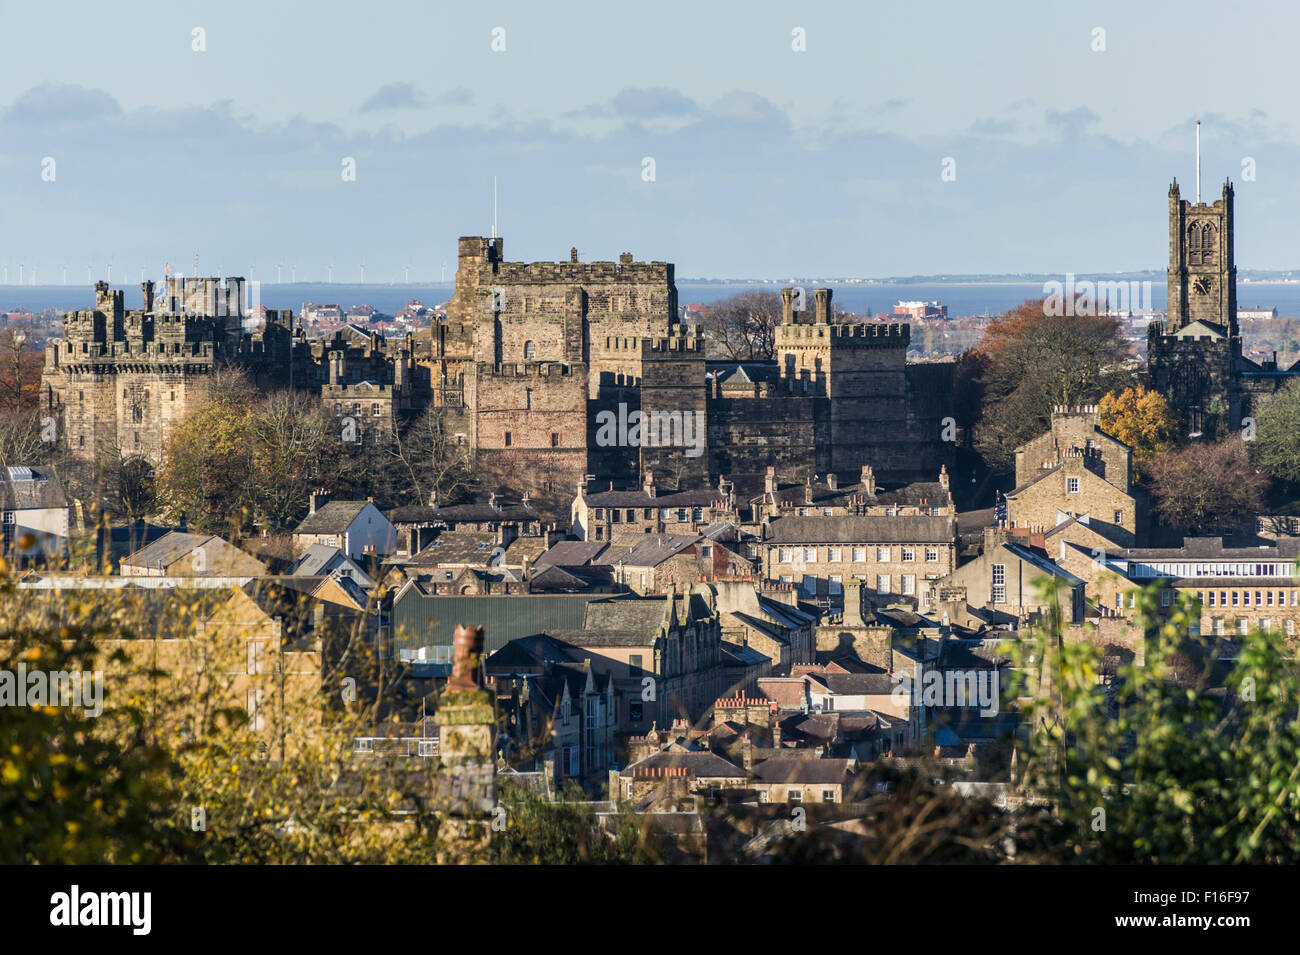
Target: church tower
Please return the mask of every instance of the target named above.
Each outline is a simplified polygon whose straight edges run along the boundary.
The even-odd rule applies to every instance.
[[[1191,202],[1181,199],[1176,179],[1169,189],[1169,264],[1167,276],[1167,333],[1175,333],[1198,320],[1216,325],[1228,337],[1237,337],[1236,297],[1233,225],[1233,186],[1225,181],[1220,199],[1212,203]]]
[[[1169,263],[1167,275],[1167,314],[1165,322],[1152,322],[1148,329],[1148,368],[1155,388],[1171,400],[1185,421],[1188,434],[1218,436],[1236,427],[1244,410],[1239,378],[1243,368],[1242,345],[1237,322],[1236,277],[1233,243],[1234,237],[1233,186],[1226,180],[1220,198],[1211,203],[1183,200],[1176,179],[1169,188]]]

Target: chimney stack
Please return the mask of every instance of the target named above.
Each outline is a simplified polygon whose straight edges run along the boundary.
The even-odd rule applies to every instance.
[[[945,465],[941,465],[938,483],[947,490],[950,486],[950,479]]]
[[[655,487],[653,479],[653,471],[647,470],[644,475],[643,490],[647,497],[655,498]]]
[[[832,289],[828,288],[814,290],[815,314],[815,320],[816,324],[829,324],[831,315],[830,306],[832,294]]]
[[[867,495],[874,497],[876,493],[876,482],[873,469],[871,465],[863,465],[861,473],[861,483]]]
[[[832,491],[837,491],[837,477],[832,471],[826,475],[826,481],[828,489]]]
[[[141,284],[143,295],[143,309],[144,313],[151,313],[154,309],[154,297],[155,284],[153,280],[148,280]]]
[[[782,324],[793,324],[795,321],[794,302],[795,288],[782,288],[780,292],[782,304]]]
[[[775,494],[776,490],[776,485],[775,470],[773,466],[767,466],[765,474],[765,482],[764,486],[766,494]]]

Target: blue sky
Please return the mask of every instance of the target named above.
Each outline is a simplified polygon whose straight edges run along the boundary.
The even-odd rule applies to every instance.
[[[500,225],[510,259],[562,259],[575,244],[584,258],[668,259],[682,276],[761,277],[1094,271],[1164,267],[1167,189],[1171,176],[1193,189],[1193,121],[1203,119],[1203,194],[1214,197],[1226,175],[1236,182],[1239,268],[1300,267],[1300,137],[1293,121],[1300,8],[1285,4],[1133,3],[772,3],[538,4],[191,2],[7,4],[0,21],[0,264],[39,269],[40,282],[84,280],[87,267],[137,282],[140,268],[190,270],[197,250],[202,271],[273,278],[277,263],[303,280],[356,280],[364,262],[367,280],[434,279],[454,269],[456,237],[490,230],[492,175],[499,177]],[[944,157],[956,159],[956,181],[940,180]],[[344,157],[356,160],[356,181],[342,181]],[[804,30],[806,51],[791,49],[794,29]],[[1242,180],[1245,158],[1254,159],[1255,181]],[[654,182],[643,180],[644,158],[654,158]],[[504,29],[505,51],[491,49],[496,28]],[[45,158],[54,158],[54,181],[42,179]],[[203,29],[206,51],[193,50],[195,28]]]

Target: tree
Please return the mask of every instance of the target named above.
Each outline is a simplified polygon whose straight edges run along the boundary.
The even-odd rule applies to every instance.
[[[1159,393],[1138,385],[1118,392],[1112,391],[1103,397],[1099,407],[1102,430],[1132,447],[1135,471],[1143,478],[1149,477],[1151,463],[1155,455],[1173,448],[1177,445],[1181,434],[1180,420],[1167,400]]]
[[[1222,676],[1222,657],[1211,636],[1199,636],[1201,608],[1193,595],[1182,596],[1168,612],[1159,608],[1161,583],[1139,591],[1134,632],[1145,635],[1145,655],[1118,667],[1109,690],[1100,690],[1096,676],[1103,671],[1102,648],[1095,642],[1064,640],[1059,621],[1035,630],[1011,646],[1015,674],[1036,674],[1037,688],[1024,683],[1012,693],[1027,702],[1024,713],[1035,732],[1028,747],[1020,748],[1021,785],[1050,804],[1059,826],[1038,858],[1018,853],[1017,861],[1080,861],[1105,864],[1172,864],[1295,863],[1300,842],[1300,724],[1295,715],[1300,686],[1293,653],[1278,629],[1242,634],[1231,670]]]
[[[782,303],[778,293],[758,291],[745,291],[717,302],[709,307],[703,323],[705,336],[710,357],[734,361],[772,360],[775,356],[775,328],[781,321]]]
[[[472,479],[469,467],[468,446],[457,442],[444,420],[444,409],[430,408],[417,416],[372,452],[364,467],[373,492],[390,506],[427,505],[434,491],[441,503],[454,501],[469,488]]]
[[[1254,441],[1250,445],[1250,457],[1254,463],[1278,480],[1290,483],[1300,483],[1300,382],[1293,381],[1263,402],[1256,415],[1256,432]]]
[[[986,401],[976,433],[976,444],[994,466],[1010,463],[1016,447],[1048,429],[1053,406],[1095,403],[1127,375],[1120,365],[1127,349],[1120,335],[1120,322],[1107,316],[1059,316],[1046,314],[1044,300],[1033,300],[991,321],[977,347],[982,359],[981,383]]]
[[[1238,527],[1243,520],[1258,515],[1263,509],[1269,484],[1269,479],[1251,464],[1245,442],[1234,438],[1223,442],[1202,442],[1156,454],[1151,463],[1151,487],[1157,514],[1163,523],[1176,527],[1182,527],[1195,534],[1230,531]]]

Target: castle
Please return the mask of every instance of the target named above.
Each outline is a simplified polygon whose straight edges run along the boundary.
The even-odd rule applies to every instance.
[[[310,389],[340,422],[340,438],[364,445],[379,441],[414,413],[434,408],[454,441],[467,447],[485,484],[528,492],[539,501],[565,502],[588,476],[636,486],[647,469],[666,490],[710,486],[724,475],[742,489],[760,489],[769,466],[785,481],[873,467],[882,483],[931,478],[949,458],[953,444],[940,439],[951,410],[952,362],[908,363],[908,324],[832,322],[830,289],[816,289],[810,312],[799,289],[784,289],[773,361],[707,360],[700,328],[680,322],[673,264],[635,261],[625,252],[617,262],[580,262],[575,248],[567,262],[507,262],[501,238],[461,237],[455,290],[446,314],[426,332],[391,341],[352,325],[324,340],[308,340],[288,312],[267,311],[265,325],[255,332],[244,331],[243,279],[169,278],[165,295],[155,300],[152,283],[144,283],[144,309],[125,312],[121,293],[97,283],[95,309],[68,313],[64,338],[48,347],[42,398],[62,419],[67,447],[88,460],[112,449],[159,464],[168,430],[203,399],[211,374],[225,362],[245,368],[259,386]],[[644,434],[598,424],[635,415],[648,423]]]
[[[1241,427],[1256,405],[1257,399],[1271,395],[1300,371],[1300,362],[1287,371],[1278,370],[1275,359],[1260,364],[1244,357],[1238,325],[1234,247],[1234,189],[1226,180],[1219,199],[1211,203],[1182,200],[1176,179],[1169,188],[1169,265],[1167,275],[1167,316],[1164,322],[1152,322],[1148,329],[1148,369],[1156,389],[1169,398],[1184,417],[1189,434],[1219,437]]]

